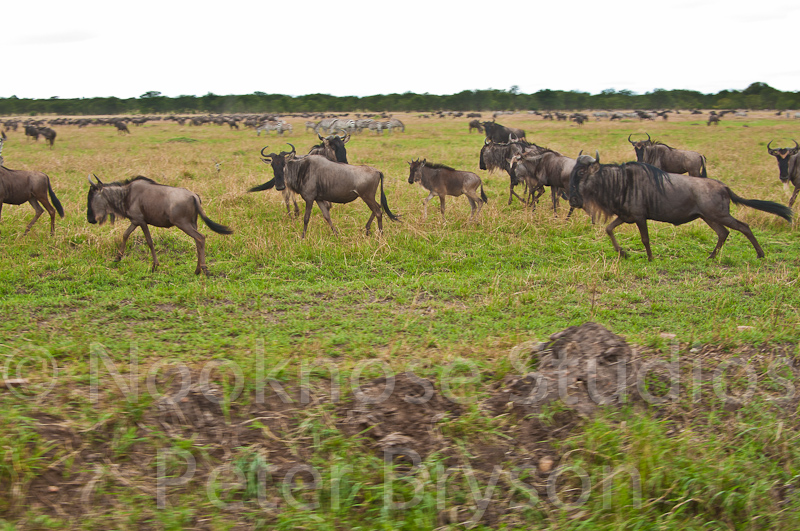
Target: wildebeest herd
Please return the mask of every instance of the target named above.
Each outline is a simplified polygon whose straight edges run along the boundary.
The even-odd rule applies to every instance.
[[[493,121],[473,124],[487,135],[478,156],[481,170],[505,170],[509,177],[509,205],[515,197],[533,209],[546,188],[550,187],[555,212],[559,198],[568,199],[571,211],[580,207],[594,220],[613,218],[605,230],[618,254],[625,256],[612,231],[623,223],[636,223],[649,260],[652,256],[646,220],[660,221],[679,225],[701,218],[717,233],[718,241],[709,258],[716,256],[732,228],[745,234],[760,258],[765,255],[748,225],[730,216],[730,201],[792,220],[792,207],[800,189],[800,145],[775,149],[768,145],[768,153],[778,160],[780,181],[795,186],[788,206],[774,202],[741,198],[721,182],[707,177],[706,158],[700,153],[677,149],[651,139],[635,141],[628,137],[636,155],[636,162],[601,164],[598,152],[595,157],[581,154],[575,159],[527,141],[522,129],[507,128]],[[343,135],[332,132],[303,156],[290,144],[291,151],[267,152],[267,146],[261,150],[262,161],[272,166],[274,178],[247,191],[254,192],[275,188],[283,193],[288,214],[293,201],[295,216],[299,213],[295,195],[305,200],[302,237],[306,234],[314,202],[333,232],[338,233],[331,219],[331,207],[361,198],[372,211],[365,227],[368,235],[375,218],[380,232],[384,212],[393,222],[400,219],[390,210],[384,188],[385,174],[376,168],[348,164],[345,144],[350,140],[349,130],[340,129]],[[177,227],[195,240],[197,253],[196,274],[208,272],[205,260],[205,238],[197,229],[197,216],[218,234],[231,234],[234,230],[210,220],[202,208],[200,197],[189,190],[162,185],[142,176],[109,185],[90,175],[87,202],[87,221],[93,224],[124,217],[131,222],[120,243],[116,260],[122,259],[128,237],[140,226],[152,255],[152,271],[159,266],[148,226]],[[476,220],[488,199],[478,174],[419,159],[410,161],[408,184],[418,183],[430,193],[423,201],[423,216],[427,215],[427,202],[438,195],[443,218],[445,214],[445,197],[466,195],[471,208],[470,221]],[[51,236],[54,232],[56,211],[63,219],[64,211],[45,173],[8,169],[3,165],[2,148],[4,139],[0,139],[0,216],[3,204],[18,205],[29,201],[36,214],[26,227],[25,235],[46,209],[51,219]],[[513,188],[524,184],[525,191],[521,197]],[[380,186],[380,200],[375,199]]]

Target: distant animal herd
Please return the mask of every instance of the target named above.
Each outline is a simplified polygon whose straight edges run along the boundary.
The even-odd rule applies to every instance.
[[[730,201],[767,212],[792,222],[792,207],[800,190],[800,146],[773,148],[771,140],[766,149],[778,161],[780,181],[795,186],[787,207],[776,202],[741,198],[720,181],[707,178],[706,159],[701,153],[673,148],[651,139],[629,140],[638,160],[622,164],[600,164],[599,152],[593,157],[582,153],[574,159],[527,141],[524,130],[506,127],[493,121],[471,120],[468,132],[476,129],[487,136],[478,156],[480,169],[506,171],[509,177],[509,206],[515,197],[533,209],[546,188],[550,186],[554,212],[561,197],[570,203],[568,218],[576,207],[585,210],[593,220],[613,218],[606,231],[617,254],[626,255],[614,236],[614,228],[625,223],[637,224],[648,259],[652,260],[647,219],[679,225],[699,218],[705,221],[719,237],[709,259],[717,255],[731,229],[744,233],[760,258],[765,255],[748,225],[730,216]],[[274,178],[247,191],[256,192],[274,188],[282,192],[288,214],[292,202],[298,215],[297,195],[305,202],[302,239],[306,234],[313,205],[317,205],[334,234],[338,232],[330,216],[332,206],[362,199],[372,211],[365,227],[368,235],[374,219],[382,232],[383,213],[396,222],[400,217],[391,212],[384,190],[384,173],[375,168],[348,164],[346,145],[352,134],[365,128],[381,130],[406,129],[400,120],[366,121],[332,119],[305,123],[321,140],[305,155],[299,155],[291,143],[289,151],[261,153],[261,160],[272,167]],[[87,222],[98,225],[118,217],[130,220],[114,260],[122,259],[129,236],[140,226],[152,255],[152,272],[159,264],[148,226],[179,228],[195,240],[197,253],[196,274],[208,273],[205,260],[205,238],[197,229],[198,215],[214,233],[231,234],[234,230],[213,221],[204,213],[199,196],[189,190],[162,185],[142,176],[107,184],[90,174],[87,202]],[[488,200],[479,175],[422,159],[409,161],[409,184],[418,183],[430,193],[423,201],[423,216],[427,216],[427,202],[438,195],[441,214],[445,216],[445,197],[466,195],[471,208],[470,221],[476,220]],[[5,131],[0,138],[0,217],[3,204],[20,205],[28,201],[36,213],[25,229],[26,235],[45,210],[50,215],[50,234],[54,234],[56,212],[63,218],[65,214],[46,173],[5,168],[2,153]],[[26,129],[26,135],[44,135],[51,148],[56,135],[51,128],[39,128],[35,131]],[[260,124],[257,133],[287,130],[282,122]],[[110,121],[121,133],[128,130],[123,121]],[[525,186],[522,197],[514,188],[519,185]],[[375,199],[380,187],[380,201]]]

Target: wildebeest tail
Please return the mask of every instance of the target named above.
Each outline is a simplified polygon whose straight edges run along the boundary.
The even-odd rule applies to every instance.
[[[485,193],[483,187],[482,183],[481,185],[481,198],[484,203],[488,203],[488,198]]]
[[[254,192],[267,190],[273,188],[275,185],[275,180],[274,178],[265,183],[248,189],[248,192]]]
[[[750,200],[739,197],[732,191],[728,188],[726,188],[733,202],[737,204],[742,204],[749,207],[762,211],[777,215],[787,221],[791,222],[793,216],[793,212],[789,207],[782,204],[770,201],[760,200]]]
[[[706,157],[702,155],[701,156],[701,173],[700,177],[705,178],[707,178],[706,163]]]
[[[392,213],[389,208],[387,200],[385,195],[383,186],[384,176],[382,172],[379,172],[380,177],[381,195],[381,205],[384,211],[392,221],[399,221],[400,217]]]
[[[48,193],[51,201],[61,218],[64,218],[65,215],[64,210],[62,205],[56,196],[51,186],[49,177],[47,177]]]
[[[233,229],[215,222],[208,218],[203,209],[200,202],[199,198],[195,196],[195,201],[196,207],[200,216],[208,227],[213,231],[219,234],[231,234],[234,232]]]

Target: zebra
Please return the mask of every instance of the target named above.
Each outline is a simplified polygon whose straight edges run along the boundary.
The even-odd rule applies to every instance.
[[[259,137],[263,130],[267,135],[270,131],[276,131],[278,135],[283,135],[285,131],[293,132],[293,128],[291,124],[282,120],[274,122],[266,122],[256,129],[257,135]]]
[[[328,133],[331,134],[338,130],[343,130],[348,133],[355,132],[356,128],[356,121],[351,119],[343,120],[345,119],[333,119],[332,122],[328,128]]]
[[[365,129],[369,129],[370,124],[374,122],[374,120],[372,119],[359,119],[355,121],[355,126],[357,134],[361,132]]]
[[[390,118],[383,126],[391,132],[395,129],[399,128],[403,132],[405,131],[405,127],[403,123],[398,119],[394,118]]]

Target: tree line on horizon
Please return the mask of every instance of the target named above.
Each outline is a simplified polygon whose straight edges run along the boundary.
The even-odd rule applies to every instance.
[[[169,98],[156,91],[150,91],[137,98],[98,97],[90,98],[64,99],[53,97],[48,99],[0,98],[0,115],[91,115],[233,113],[270,113],[274,114],[340,112],[413,112],[426,113],[440,111],[542,111],[595,109],[610,110],[633,109],[651,110],[662,109],[716,109],[781,110],[800,109],[800,92],[784,92],[757,81],[742,91],[724,90],[714,94],[705,94],[697,91],[656,89],[644,94],[637,94],[629,90],[608,89],[596,94],[574,91],[544,90],[530,94],[519,93],[517,86],[507,90],[467,90],[451,95],[439,95],[410,93],[366,96],[335,96],[324,94],[293,96],[260,92],[244,95],[218,95],[211,93],[201,96],[183,95]]]

